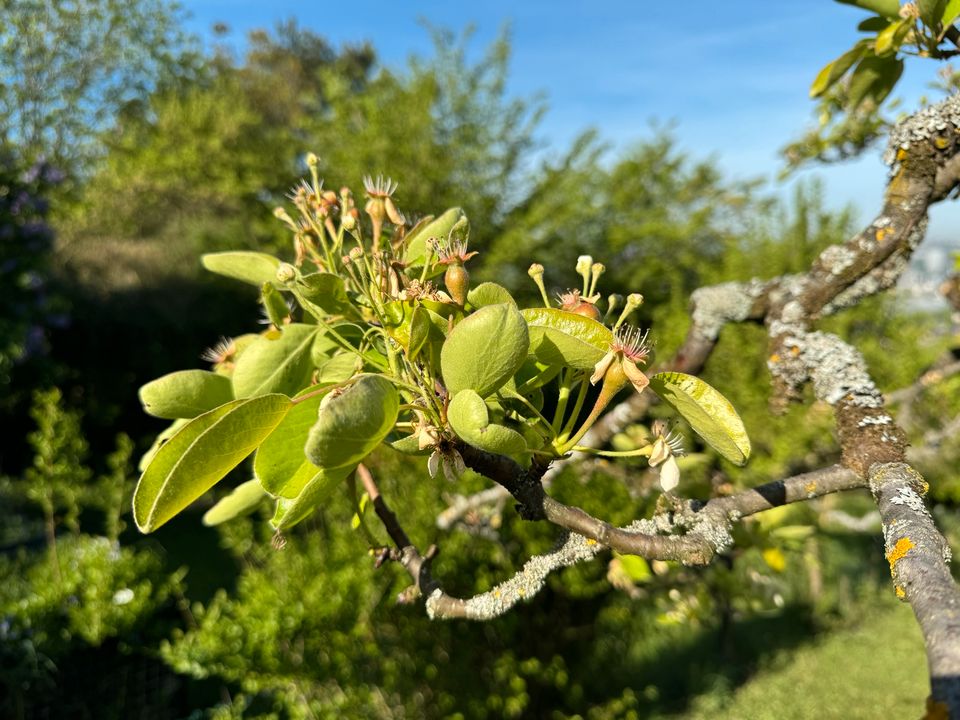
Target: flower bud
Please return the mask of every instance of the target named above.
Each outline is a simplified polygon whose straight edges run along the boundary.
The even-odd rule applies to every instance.
[[[316,168],[319,162],[319,158],[316,154],[312,152],[308,152],[305,159],[307,165],[311,170]]]
[[[355,229],[357,225],[357,220],[352,213],[347,213],[343,215],[341,222],[343,228],[348,231],[351,231]]]
[[[284,284],[288,284],[296,279],[297,273],[296,268],[292,265],[288,263],[281,263],[278,267],[276,274],[277,281]]]

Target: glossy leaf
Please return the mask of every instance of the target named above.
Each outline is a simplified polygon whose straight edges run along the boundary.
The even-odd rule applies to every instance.
[[[863,55],[867,47],[867,41],[860,41],[853,48],[825,66],[817,75],[809,91],[811,97],[817,97],[822,94],[840,79]]]
[[[233,401],[191,420],[160,448],[140,478],[133,498],[133,514],[137,527],[143,532],[150,532],[161,526],[208,490],[234,468],[268,437],[292,407],[290,399],[283,395],[272,394],[250,399]]]
[[[488,452],[505,455],[515,455],[527,451],[526,442],[521,434],[507,427],[490,422],[488,407],[482,397],[471,389],[464,389],[457,393],[450,402],[448,409],[448,420],[452,429],[462,440],[475,447]]]
[[[361,377],[339,395],[329,397],[322,403],[316,422],[309,433],[305,449],[307,457],[316,465],[323,468],[336,468],[355,465],[364,459],[392,430],[399,414],[399,397],[392,383],[380,376],[369,375]]]
[[[749,457],[751,449],[750,442],[740,417],[732,405],[721,393],[699,378],[682,373],[665,372],[650,376],[650,388],[685,419],[696,433],[725,458],[738,465],[744,465]]]
[[[592,370],[608,351],[613,340],[613,333],[601,323],[579,314],[551,308],[533,308],[523,310],[522,314],[529,327],[530,341],[530,352],[542,363],[546,365],[567,366],[582,370]]]
[[[516,307],[517,303],[508,290],[499,284],[491,282],[484,282],[469,290],[467,297],[467,301],[469,305],[476,309],[484,306],[504,303],[512,305]]]
[[[150,463],[162,445],[172,437],[185,425],[189,422],[189,419],[177,419],[157,436],[149,449],[144,454],[141,458],[138,464],[138,471],[142,473]]]
[[[266,253],[243,251],[206,254],[202,256],[201,261],[204,267],[209,271],[254,285],[259,288],[266,282],[275,283],[277,270],[280,264],[280,260]]]
[[[163,376],[148,383],[141,387],[138,394],[145,412],[156,417],[168,419],[191,418],[213,409],[234,399],[233,388],[230,378],[218,373],[198,369],[174,372]]]
[[[203,524],[207,526],[214,526],[243,515],[253,510],[268,495],[255,478],[239,485],[228,495],[219,500],[212,508],[205,513],[202,519]]]
[[[356,466],[334,469],[319,469],[294,499],[278,498],[275,513],[271,521],[274,528],[280,531],[284,531],[294,526],[306,518],[312,513],[326,500],[354,469]]]
[[[295,404],[275,430],[259,447],[254,458],[254,475],[266,491],[272,495],[294,499],[320,469],[307,459],[304,449],[310,430],[317,420],[318,411],[324,392]],[[301,395],[306,395],[323,389],[317,385],[304,391]]]
[[[524,318],[514,306],[507,304],[498,304],[484,307],[464,319],[450,332],[441,350],[441,370],[445,387],[452,395],[466,388],[474,389],[482,398],[490,395],[503,385],[522,365],[528,354],[529,340],[527,325]]]
[[[246,348],[238,360],[232,376],[233,387],[236,397],[241,398],[274,393],[293,395],[307,384],[313,369],[311,350],[318,330],[316,326],[303,324],[292,324],[282,327],[278,338],[263,334]]]

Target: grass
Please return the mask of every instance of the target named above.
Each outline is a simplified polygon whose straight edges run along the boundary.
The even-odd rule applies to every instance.
[[[681,716],[685,720],[849,720],[873,720],[878,717],[913,718],[921,714],[928,691],[926,663],[920,631],[908,606],[890,602],[864,618],[856,627],[827,634],[807,645],[779,653],[769,665],[731,694],[720,689],[697,698],[689,711]]]

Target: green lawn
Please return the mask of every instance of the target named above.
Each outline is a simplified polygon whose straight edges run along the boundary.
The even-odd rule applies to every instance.
[[[811,644],[778,655],[773,663],[731,694],[712,693],[698,697],[690,711],[682,716],[685,720],[841,720],[874,720],[879,717],[900,718],[916,718],[921,716],[928,691],[925,656],[920,631],[909,608],[905,604],[883,608],[864,618],[856,628],[826,634]]]

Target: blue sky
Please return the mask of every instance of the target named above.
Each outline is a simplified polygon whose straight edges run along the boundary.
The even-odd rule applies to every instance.
[[[806,95],[809,85],[818,68],[847,49],[856,39],[855,25],[866,13],[828,0],[706,0],[631,2],[623,0],[554,2],[489,0],[482,3],[353,0],[347,3],[240,0],[185,0],[191,29],[207,37],[214,21],[227,22],[239,47],[245,31],[293,17],[337,45],[370,40],[386,66],[404,66],[412,54],[429,54],[431,43],[420,19],[457,31],[472,23],[476,28],[473,48],[478,54],[508,23],[513,43],[509,90],[519,96],[543,93],[550,107],[540,130],[548,149],[563,150],[580,131],[593,126],[615,147],[628,145],[649,135],[650,121],[673,122],[679,145],[693,157],[713,156],[729,175],[739,178],[768,177],[772,190],[783,189],[772,180],[782,166],[777,150],[813,123],[813,104]],[[886,173],[876,151],[857,161],[803,172],[800,177],[816,174],[824,180],[833,206],[854,202],[864,219],[878,209]],[[897,92],[912,108],[936,74],[936,62],[910,62]],[[960,202],[933,209],[930,236],[960,246]]]

